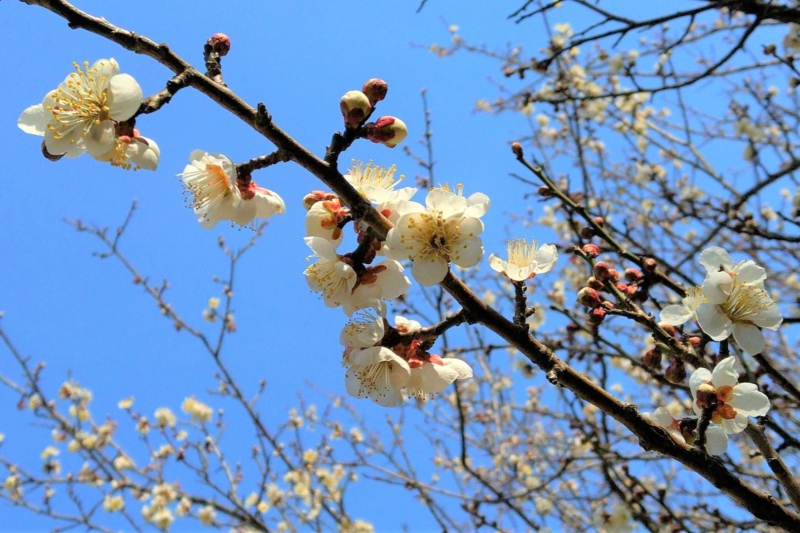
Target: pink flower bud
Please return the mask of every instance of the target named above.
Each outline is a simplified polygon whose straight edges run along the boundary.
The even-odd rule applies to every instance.
[[[667,333],[671,336],[675,336],[677,332],[676,328],[673,325],[660,323],[660,327]]]
[[[701,338],[696,336],[693,336],[688,338],[688,342],[695,348],[699,347],[701,342]]]
[[[511,147],[512,151],[517,158],[523,158],[523,152],[522,145],[518,142],[512,142]],[[548,190],[549,192],[549,187]]]
[[[591,310],[589,314],[589,322],[595,325],[600,325],[604,320],[606,315],[606,311],[599,307],[598,307]]]
[[[605,287],[603,283],[598,280],[593,276],[592,276],[587,279],[587,286],[597,291],[601,291],[605,289]]]
[[[598,226],[603,227],[605,223],[603,217],[597,216],[598,217],[594,217],[593,220]]]
[[[303,197],[303,205],[306,210],[308,210],[316,203],[320,201],[326,201],[336,199],[339,197],[336,194],[323,191],[312,191],[312,192]]]
[[[364,83],[361,91],[368,97],[370,104],[374,106],[374,104],[382,100],[386,97],[388,90],[388,85],[386,81],[378,78],[373,78]]]
[[[616,288],[622,293],[626,295],[630,295],[631,294],[629,285],[623,282],[619,282],[616,284]],[[635,287],[634,289],[634,294],[635,292]]]
[[[598,307],[601,303],[598,292],[594,289],[587,287],[583,287],[578,293],[578,301],[583,305],[587,307],[594,308]]]
[[[608,270],[608,278],[611,282],[615,283],[619,281],[620,279],[620,275],[619,273],[616,269],[612,268]]]
[[[362,91],[349,91],[340,99],[340,108],[345,124],[346,128],[353,129],[357,128],[366,118],[372,108],[368,98]]]
[[[656,259],[650,258],[646,258],[643,263],[643,267],[646,272],[653,273],[656,271],[657,263]]]
[[[624,272],[624,277],[627,281],[632,282],[637,282],[645,278],[641,271],[635,268],[627,268]]]
[[[407,135],[407,128],[404,122],[396,117],[385,116],[378,119],[378,121],[366,124],[367,138],[375,143],[381,143],[388,147],[392,148],[404,140]]]
[[[208,43],[217,54],[221,57],[227,55],[231,47],[231,42],[228,36],[222,33],[215,33],[208,41]]]
[[[601,281],[604,281],[610,278],[610,273],[611,269],[607,263],[602,261],[596,263],[593,267],[593,271],[595,278]]]
[[[584,239],[590,239],[595,236],[595,232],[594,229],[588,226],[583,226],[585,227],[580,228],[579,233],[580,237]]]
[[[594,257],[598,257],[600,253],[600,249],[598,245],[594,244],[587,244],[582,247],[582,251],[589,256]]]

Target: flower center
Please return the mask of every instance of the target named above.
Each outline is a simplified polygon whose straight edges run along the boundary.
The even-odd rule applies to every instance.
[[[750,322],[752,318],[770,307],[773,303],[764,289],[758,285],[744,284],[736,284],[727,300],[721,305],[722,311],[730,318],[732,322],[745,323]]]
[[[107,92],[108,80],[105,76],[95,76],[100,70],[96,67],[88,68],[88,61],[83,65],[86,70],[82,70],[77,63],[72,64],[77,71],[70,74],[64,84],[49,94],[54,101],[51,106],[47,106],[47,110],[51,112],[54,120],[59,126],[49,126],[55,130],[54,137],[59,139],[80,128],[85,136],[92,125],[96,125],[105,120],[109,120],[109,113]]]

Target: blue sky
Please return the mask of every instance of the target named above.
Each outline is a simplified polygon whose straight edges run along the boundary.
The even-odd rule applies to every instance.
[[[0,165],[6,180],[0,192],[0,310],[6,312],[2,323],[23,353],[48,363],[44,381],[54,389],[70,375],[94,392],[94,416],[120,416],[115,404],[123,397],[135,396],[137,410],[148,414],[164,404],[177,411],[182,400],[191,393],[214,403],[205,392],[216,387],[213,365],[193,338],[176,332],[118,263],[93,257],[101,243],[68,227],[62,217],[115,228],[135,198],[139,207],[121,246],[132,262],[153,280],[169,279],[168,299],[188,321],[214,332],[200,317],[207,300],[221,291],[211,278],[227,273],[227,261],[217,249],[217,238],[223,234],[233,248],[249,240],[250,232],[221,225],[210,231],[201,229],[185,203],[176,173],[181,172],[193,148],[222,152],[238,162],[272,151],[270,144],[198,93],[185,89],[164,109],[137,122],[142,134],[158,141],[162,153],[158,172],[125,172],[86,158],[51,163],[39,156],[39,139],[23,134],[15,125],[20,112],[58,84],[70,71],[72,62],[112,57],[150,94],[161,90],[171,73],[150,59],[130,53],[87,32],[70,30],[62,20],[43,9],[3,1],[0,19],[6,41],[16,45],[7,62],[12,76],[0,114]],[[229,34],[233,50],[223,61],[227,85],[252,104],[263,100],[279,125],[320,156],[333,133],[341,128],[338,97],[372,77],[385,78],[391,89],[378,112],[401,117],[409,127],[408,143],[416,149],[424,128],[420,90],[426,87],[433,120],[437,182],[463,183],[467,192],[483,191],[494,200],[487,216],[486,252],[505,250],[507,213],[523,211],[518,199],[524,187],[506,176],[517,167],[506,144],[526,129],[523,119],[472,113],[476,100],[495,93],[487,75],[495,67],[490,61],[464,56],[443,60],[412,44],[448,43],[450,23],[473,41],[489,38],[495,47],[522,40],[526,30],[504,20],[518,1],[497,1],[492,9],[432,2],[418,15],[416,3],[332,2],[224,2],[197,1],[191,4],[145,1],[134,3],[76,2],[79,7],[169,46],[200,68],[203,41],[216,31]],[[327,309],[307,287],[302,276],[309,252],[304,243],[302,196],[321,185],[295,165],[285,164],[254,174],[254,180],[284,197],[288,214],[271,220],[263,240],[240,264],[234,311],[239,331],[227,339],[227,360],[245,389],[254,391],[259,378],[268,380],[261,408],[268,421],[281,422],[311,381],[321,390],[344,395],[338,334],[346,319],[339,309]],[[18,397],[2,389],[4,454],[38,468],[38,452],[49,443],[48,432],[35,426],[29,413],[14,410]],[[355,144],[343,157],[393,164],[412,182],[417,169],[400,149],[391,150],[364,141]],[[1,531],[38,530],[45,524],[22,510],[0,507]],[[364,400],[356,406],[367,417],[382,423],[385,412]],[[2,350],[0,372],[16,377],[20,374]],[[363,516],[385,526],[398,524],[398,515],[372,516]],[[241,429],[248,447],[250,431]]]

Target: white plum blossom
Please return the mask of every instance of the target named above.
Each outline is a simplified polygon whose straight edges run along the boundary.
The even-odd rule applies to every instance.
[[[190,162],[180,175],[186,188],[193,194],[193,209],[202,227],[209,229],[215,226],[220,220],[230,220],[241,201],[241,196],[236,185],[236,169],[232,161],[224,155],[217,153],[208,153],[201,150],[193,150],[190,155]]]
[[[315,202],[308,210],[305,219],[306,235],[314,237],[320,237],[332,242],[336,247],[340,243],[343,237],[343,232],[339,224],[347,212],[347,209],[342,207],[338,198]]]
[[[700,304],[708,300],[704,297],[702,287],[691,287],[687,289],[687,296],[683,298],[681,305],[674,304],[666,306],[660,313],[660,321],[669,325],[675,326],[679,326],[692,319],[696,319],[696,311]]]
[[[274,192],[258,186],[252,179],[246,186],[241,187],[237,187],[241,198],[241,201],[233,212],[231,219],[234,223],[244,226],[252,225],[256,219],[265,219],[277,214],[283,214],[285,211],[285,204],[281,197]]]
[[[595,510],[593,517],[593,524],[597,531],[604,533],[630,533],[634,528],[631,513],[626,505],[618,503],[614,503],[610,514],[600,507]]]
[[[76,157],[85,152],[96,158],[114,149],[117,123],[131,118],[138,110],[142,101],[142,89],[131,75],[119,73],[119,64],[113,59],[100,59],[91,66],[85,61],[82,69],[78,64],[74,64],[76,71],[69,74],[56,89],[47,93],[40,104],[33,105],[24,110],[18,120],[18,125],[24,132],[44,137],[44,145],[49,154]]]
[[[418,188],[406,187],[399,189],[394,189],[404,178],[403,174],[395,181],[396,166],[393,165],[387,169],[374,165],[370,161],[366,165],[361,162],[356,163],[354,159],[353,165],[348,174],[344,175],[345,180],[349,183],[365,198],[374,203],[381,204],[395,204],[401,201],[408,201],[416,192]]]
[[[136,136],[117,136],[114,145],[111,150],[94,158],[100,161],[108,162],[113,166],[119,167],[128,170],[132,169],[137,170],[141,169],[146,170],[156,170],[157,168],[160,156],[160,150],[155,141],[146,137],[138,135],[138,131]]]
[[[336,307],[342,305],[350,298],[357,282],[357,274],[351,265],[346,262],[342,261],[342,257],[337,254],[332,243],[322,237],[306,237],[304,240],[314,253],[313,257],[317,258],[316,262],[308,267],[304,272],[305,279],[311,290],[321,293],[327,307]]]
[[[425,362],[411,361],[411,373],[405,388],[409,396],[422,400],[442,391],[457,379],[459,380],[473,377],[473,370],[466,362],[455,358],[442,358],[436,355],[431,355]]]
[[[708,301],[700,304],[696,310],[696,316],[702,330],[717,342],[726,339],[732,334],[737,343],[743,350],[752,355],[760,354],[766,344],[760,328],[777,330],[783,321],[780,309],[765,290],[763,283],[766,278],[765,270],[749,259],[734,265],[726,251],[721,248],[715,247],[704,250],[701,255],[701,263],[706,267],[708,274],[702,286],[703,294]]]
[[[538,274],[548,272],[555,266],[557,259],[557,250],[555,246],[547,244],[538,247],[535,240],[529,244],[524,240],[518,238],[508,242],[508,261],[503,260],[493,254],[489,256],[489,264],[492,269],[505,275],[510,279],[516,281],[523,281],[531,278]]]
[[[676,440],[686,442],[677,421],[665,407],[659,407],[652,413],[642,413],[642,416],[651,420],[666,429],[671,436]],[[718,425],[714,424],[710,424],[706,431],[705,449],[708,454],[717,456],[725,453],[727,449],[728,437],[724,430]],[[693,441],[687,444],[692,444]]]
[[[392,407],[400,405],[404,399],[402,391],[410,379],[410,368],[408,363],[387,347],[376,346],[364,349],[350,355],[351,365],[346,374],[346,389],[350,395],[359,398],[368,397],[383,407]]]
[[[476,193],[465,199],[459,186],[457,194],[446,188],[433,188],[428,193],[425,206],[415,202],[405,201],[399,203],[397,209],[399,217],[395,225],[388,233],[386,255],[392,258],[413,260],[412,274],[421,285],[429,286],[441,282],[447,274],[450,261],[464,268],[476,265],[483,256],[484,251],[480,236],[485,228],[480,218],[488,209],[490,202],[488,197],[481,193]]]
[[[349,298],[342,303],[343,311],[350,317],[355,310],[371,306],[371,301],[377,299],[384,299],[389,300],[397,298],[405,294],[412,284],[404,273],[404,269],[400,263],[394,260],[386,259],[374,265],[367,266],[365,272],[359,275],[358,280]]]
[[[748,426],[748,416],[763,416],[770,410],[770,402],[766,395],[760,392],[756,384],[752,383],[738,383],[738,374],[734,369],[735,360],[732,356],[724,359],[718,363],[712,372],[703,368],[697,369],[690,378],[690,388],[693,399],[692,407],[697,416],[702,416],[704,408],[715,406],[711,416],[711,421],[720,426],[726,434],[740,433]]]
[[[343,366],[351,366],[350,355],[364,348],[370,348],[377,345],[383,338],[385,333],[385,324],[384,320],[386,309],[384,302],[376,300],[371,303],[371,308],[360,309],[345,326],[340,334],[340,344],[345,347],[342,362]]]

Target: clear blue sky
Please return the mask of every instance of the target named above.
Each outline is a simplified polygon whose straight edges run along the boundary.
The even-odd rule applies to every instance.
[[[204,327],[200,315],[208,298],[220,294],[212,276],[227,274],[227,261],[217,249],[217,236],[225,235],[232,247],[249,239],[249,233],[221,225],[211,231],[201,229],[185,204],[176,173],[181,172],[193,148],[222,152],[238,162],[272,151],[270,144],[201,95],[186,89],[159,113],[142,118],[136,126],[162,148],[158,172],[125,172],[84,157],[51,164],[39,155],[39,139],[22,133],[16,126],[18,114],[63,80],[73,63],[113,56],[149,95],[162,89],[170,73],[151,59],[137,56],[84,31],[71,31],[62,20],[43,9],[5,1],[0,7],[0,26],[9,52],[6,61],[10,78],[0,116],[0,157],[4,185],[0,190],[0,307],[5,313],[3,324],[23,352],[48,363],[44,381],[55,388],[70,375],[94,392],[94,417],[119,416],[117,400],[135,395],[137,410],[148,414],[164,404],[177,412],[184,397],[194,394],[217,406],[205,391],[216,387],[212,364],[190,336],[176,333],[150,300],[116,261],[93,258],[101,243],[64,225],[62,216],[113,227],[121,221],[134,197],[140,206],[121,247],[135,264],[153,280],[170,279],[168,298],[186,319]],[[506,144],[526,129],[521,117],[501,118],[472,113],[476,100],[496,93],[487,77],[495,64],[464,55],[444,61],[411,43],[449,42],[448,24],[457,24],[471,41],[485,39],[495,47],[523,40],[525,31],[504,20],[519,1],[496,2],[493,7],[432,1],[419,15],[416,2],[158,2],[147,0],[134,3],[77,1],[79,7],[170,46],[201,69],[203,41],[215,32],[226,32],[232,40],[231,54],[223,60],[227,85],[252,104],[263,100],[277,123],[316,153],[322,155],[332,133],[341,128],[338,97],[374,76],[389,82],[389,98],[380,105],[380,113],[400,116],[409,126],[409,143],[416,148],[424,129],[420,90],[426,87],[433,118],[437,181],[464,184],[466,192],[487,192],[494,204],[486,217],[486,252],[504,252],[508,212],[520,212],[522,186],[506,176],[517,167]],[[240,264],[235,314],[239,332],[228,338],[226,358],[244,388],[253,391],[261,377],[269,382],[261,407],[268,421],[281,422],[311,381],[323,391],[345,394],[338,336],[346,318],[340,310],[325,308],[301,277],[309,252],[304,243],[302,196],[321,185],[298,167],[287,164],[256,173],[253,179],[283,196],[288,214],[273,219],[262,241]],[[7,434],[2,453],[38,469],[38,452],[50,442],[48,432],[34,426],[29,412],[16,412],[17,396],[0,389],[0,432]],[[363,141],[351,148],[341,159],[372,159],[381,166],[395,163],[412,182],[417,169],[400,148],[391,150]],[[0,505],[0,531],[41,530],[47,523],[25,512]],[[385,530],[408,518],[407,512],[366,512],[360,514]],[[386,413],[366,400],[356,404],[365,416],[382,424]],[[19,376],[4,350],[0,350],[0,373]],[[243,451],[252,443],[249,427],[234,427],[229,434],[241,434]],[[228,448],[236,452],[236,439],[227,439]]]

